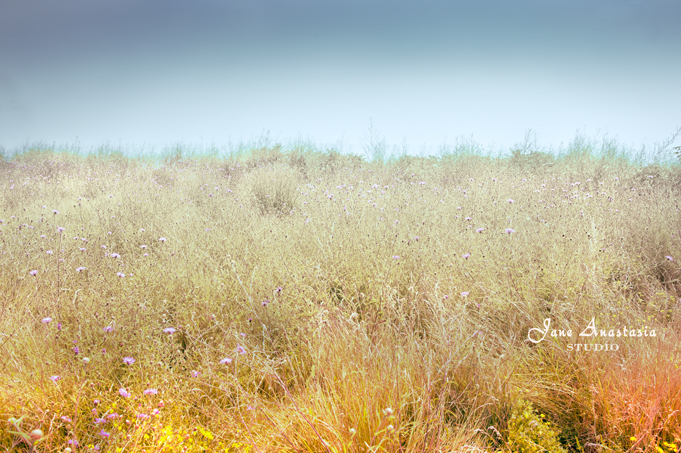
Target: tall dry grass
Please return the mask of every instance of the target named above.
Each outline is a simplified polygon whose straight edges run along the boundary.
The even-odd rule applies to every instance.
[[[225,156],[188,155],[179,147],[159,161],[104,150],[97,155],[36,149],[3,160],[0,172],[0,412],[0,445],[7,451],[296,451],[343,452],[498,451],[671,452],[681,445],[680,299],[681,219],[678,205],[681,171],[676,163],[645,165],[628,157],[608,141],[599,145],[578,138],[559,156],[537,148],[527,140],[507,157],[487,156],[470,147],[443,148],[440,157],[402,157],[370,162],[334,151],[269,146]],[[579,337],[593,319],[599,330],[656,332],[654,337]],[[572,330],[572,336],[550,336],[536,345],[527,339],[548,317],[555,332]],[[617,351],[577,351],[575,344],[617,344]]]

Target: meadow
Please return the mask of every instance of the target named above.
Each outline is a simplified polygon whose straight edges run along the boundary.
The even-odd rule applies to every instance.
[[[0,160],[0,450],[14,452],[610,452],[677,452],[681,443],[681,211],[681,166],[672,159],[644,162],[614,142],[576,139],[558,154],[523,146],[504,156],[484,154],[469,144],[444,148],[438,156],[401,156],[373,159],[313,147],[268,145],[226,153],[189,154],[178,147],[159,157],[129,156],[112,149],[89,154],[43,147],[29,148]]]

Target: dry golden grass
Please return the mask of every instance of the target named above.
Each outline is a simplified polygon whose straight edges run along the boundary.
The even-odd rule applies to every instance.
[[[561,157],[519,149],[509,158],[490,157],[462,150],[435,158],[404,157],[377,164],[334,152],[269,147],[229,156],[185,156],[179,148],[159,163],[112,153],[88,156],[45,150],[28,151],[0,164],[0,446],[7,451],[193,452],[197,451],[384,452],[545,451],[549,448],[589,452],[672,452],[681,444],[680,296],[681,216],[678,205],[681,170],[674,164],[642,166],[610,150],[599,154],[580,141]],[[551,329],[573,330],[571,338],[550,335],[537,345],[527,340],[551,318]],[[598,330],[627,330],[627,337],[579,337],[593,319]],[[617,351],[583,351],[570,344],[617,344]],[[655,336],[629,337],[630,329],[638,330]]]

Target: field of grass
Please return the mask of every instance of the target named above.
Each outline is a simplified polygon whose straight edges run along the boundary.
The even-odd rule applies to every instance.
[[[576,140],[560,156],[520,148],[507,157],[493,157],[461,147],[434,157],[403,156],[380,162],[327,150],[271,146],[223,156],[183,156],[180,150],[156,160],[113,152],[87,155],[66,151],[28,150],[0,161],[0,444],[2,451],[219,452],[675,452],[681,444],[681,211],[681,166],[671,163],[644,165],[610,145]]]

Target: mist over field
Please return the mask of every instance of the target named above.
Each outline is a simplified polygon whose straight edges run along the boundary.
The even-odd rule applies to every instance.
[[[389,147],[406,145],[411,154],[435,154],[439,146],[462,137],[470,138],[490,149],[507,151],[532,128],[541,144],[557,148],[570,142],[577,133],[606,136],[631,146],[651,145],[673,133],[681,117],[681,31],[677,24],[681,6],[677,1],[535,1],[342,1],[181,1],[13,0],[0,2],[0,146],[10,149],[37,142],[78,145],[87,149],[105,144],[159,149],[176,143],[224,146],[231,142],[251,141],[268,130],[276,142],[301,138],[325,144],[343,141],[347,150],[359,154],[371,119]]]

